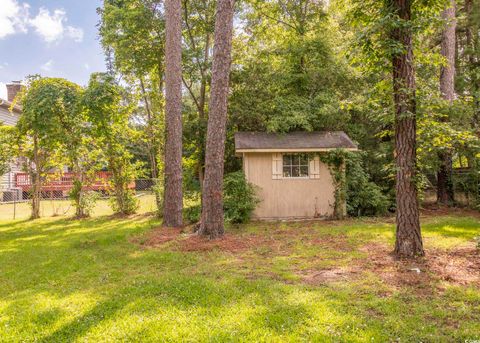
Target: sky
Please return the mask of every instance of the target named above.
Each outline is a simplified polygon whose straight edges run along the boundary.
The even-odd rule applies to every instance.
[[[61,77],[85,86],[91,73],[105,70],[104,56],[99,42],[96,25],[99,19],[95,9],[101,5],[101,0],[0,0],[0,98],[6,99],[6,91],[5,84],[14,81],[23,80],[27,75],[38,74],[44,76]]]

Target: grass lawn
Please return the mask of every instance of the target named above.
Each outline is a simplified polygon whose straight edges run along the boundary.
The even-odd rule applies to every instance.
[[[42,217],[63,216],[72,216],[76,212],[70,200],[53,200],[45,199],[40,202],[40,212]],[[28,219],[31,214],[31,204],[27,201],[25,202],[20,202],[14,205],[13,203],[0,203],[0,221],[19,219]],[[156,209],[155,195],[148,192],[146,193],[138,192],[137,195],[139,206],[138,212],[142,214],[154,212]],[[93,217],[112,215],[113,211],[110,205],[110,201],[107,199],[99,199],[96,203],[92,212]]]
[[[75,221],[62,218],[49,218],[36,221],[0,221],[0,342],[33,341],[45,342],[202,341],[242,341],[247,342],[322,341],[403,341],[427,342],[480,340],[480,258],[475,249],[474,237],[480,235],[480,219],[464,213],[458,215],[427,216],[422,218],[427,258],[411,262],[396,261],[390,255],[394,235],[392,219],[352,220],[341,222],[254,223],[229,229],[226,238],[217,242],[205,242],[187,233],[158,229],[160,222],[145,215],[121,219],[105,216],[83,221]]]

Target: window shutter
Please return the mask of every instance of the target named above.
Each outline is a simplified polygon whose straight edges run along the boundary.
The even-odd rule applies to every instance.
[[[318,155],[315,155],[313,159],[310,159],[309,164],[309,177],[313,179],[319,179],[320,177],[320,160]]]
[[[272,179],[281,179],[282,177],[282,164],[283,162],[281,153],[273,153],[272,156]]]

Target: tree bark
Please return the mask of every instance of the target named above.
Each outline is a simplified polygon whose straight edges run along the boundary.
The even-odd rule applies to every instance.
[[[32,205],[31,219],[36,219],[40,218],[40,211],[41,189],[41,163],[39,154],[38,139],[37,135],[34,135],[33,140],[34,147],[33,152],[34,161],[35,167],[31,168],[32,172],[31,171],[32,195]]]
[[[474,103],[474,113],[472,119],[472,127],[478,136],[480,136],[480,77],[476,72],[476,68],[480,68],[480,54],[475,53],[480,50],[480,40],[475,33],[478,29],[478,25],[475,25],[476,21],[474,6],[474,0],[465,0],[465,9],[467,17],[466,32],[465,31],[466,39],[466,49],[468,53],[469,70],[471,86],[471,93]]]
[[[215,25],[211,91],[207,132],[205,174],[202,197],[202,213],[199,234],[213,239],[222,236],[224,232],[223,189],[224,160],[226,133],[227,105],[229,86],[229,78],[231,62],[231,52],[233,25],[234,0],[219,0],[217,4],[216,20]]]
[[[205,110],[206,101],[207,77],[205,69],[202,73],[202,77],[200,91],[200,100],[199,102],[201,110],[200,109],[199,114],[200,126],[199,131],[201,146],[199,150],[198,174],[200,187],[201,192],[203,192],[204,172],[205,158],[205,152],[203,149],[205,141],[202,139],[204,136],[204,128],[203,130],[206,115]],[[208,32],[206,35],[204,54],[204,66],[208,65],[208,62],[210,58],[209,54],[210,50],[210,35]]]
[[[183,197],[182,190],[182,106],[182,74],[181,65],[182,61],[181,50],[181,0],[166,0],[165,4],[166,20],[166,44],[165,48],[166,66],[165,74],[166,76],[166,122],[165,165],[165,182],[163,224],[166,227],[178,227],[182,226]]]
[[[455,0],[450,0],[450,5],[442,12],[442,17],[446,22],[445,27],[442,33],[441,52],[446,61],[446,65],[441,67],[440,78],[440,89],[443,99],[447,101],[452,105],[455,97],[455,89],[454,85],[455,71],[456,45],[456,8]],[[437,203],[445,205],[449,205],[454,203],[454,191],[452,177],[452,152],[449,150],[439,152],[439,157],[440,165],[437,174]],[[443,121],[448,121],[448,118],[444,118]]]
[[[404,24],[397,25],[392,33],[393,39],[403,47],[403,51],[394,54],[392,59],[393,71],[393,86],[395,110],[395,136],[396,174],[396,235],[395,252],[396,256],[411,257],[424,254],[420,226],[417,193],[415,182],[416,170],[416,109],[415,78],[412,42],[412,33],[409,25],[411,18],[411,0],[393,0],[392,5],[394,12]]]
[[[195,95],[191,86],[189,86],[185,80],[184,82],[197,108],[199,116],[199,127],[197,131],[198,137],[198,156],[197,170],[201,193],[203,190],[204,170],[205,160],[205,139],[204,124],[206,116],[206,107],[208,76],[207,74],[208,64],[210,57],[211,34],[207,31],[205,35],[205,42],[202,61],[197,56],[195,59],[197,63],[201,78],[200,81],[200,90],[198,98]],[[196,50],[197,46],[189,21],[188,1],[184,1],[184,18],[190,43],[193,49]],[[208,23],[208,17],[206,14],[204,21]]]
[[[151,167],[151,176],[154,180],[158,178],[158,172],[157,161],[158,147],[156,143],[155,130],[154,125],[159,124],[154,121],[152,112],[150,108],[150,105],[143,80],[140,77],[140,83],[142,95],[145,104],[145,108],[147,116],[147,124],[146,131],[148,140],[146,144],[147,144],[148,153],[150,161]]]

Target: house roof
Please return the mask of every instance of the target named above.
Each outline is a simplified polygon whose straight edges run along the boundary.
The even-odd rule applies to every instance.
[[[342,131],[324,131],[320,132],[295,132],[279,134],[280,133],[252,132],[237,132],[235,135],[235,148],[237,153],[246,152],[305,152],[326,151],[335,149],[358,150],[357,145]]]
[[[0,107],[4,108],[8,110],[10,109],[12,103],[6,100],[0,98]],[[19,114],[21,114],[22,110],[21,106],[17,105],[16,104],[13,108],[13,112]]]

